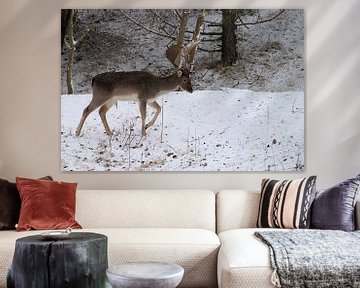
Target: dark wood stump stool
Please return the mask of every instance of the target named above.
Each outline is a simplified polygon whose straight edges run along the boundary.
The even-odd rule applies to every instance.
[[[56,240],[45,239],[42,235],[31,236],[20,238],[16,241],[15,250],[12,266],[8,273],[7,284],[7,288],[98,288],[105,287],[106,283],[106,270],[108,266],[107,253],[107,236],[95,233],[79,232],[74,232],[69,234],[66,239]]]

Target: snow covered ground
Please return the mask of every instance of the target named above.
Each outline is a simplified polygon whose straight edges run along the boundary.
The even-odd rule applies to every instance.
[[[75,131],[83,110],[90,103],[91,95],[61,95],[61,170],[66,171],[287,171],[304,170],[304,92],[258,92],[225,88],[227,89],[212,91],[196,91],[191,94],[184,92],[173,92],[159,98],[158,102],[164,109],[154,125],[148,129],[146,137],[141,137],[141,120],[137,102],[118,102],[117,108],[112,108],[108,113],[108,121],[114,136],[107,136],[97,111],[93,112],[86,121],[80,136],[76,138]],[[148,107],[148,121],[154,112]]]

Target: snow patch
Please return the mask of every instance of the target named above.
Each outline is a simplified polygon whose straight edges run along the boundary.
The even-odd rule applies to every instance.
[[[137,102],[131,101],[120,102],[106,114],[113,133],[112,137],[106,135],[98,113],[94,111],[86,120],[80,136],[76,138],[75,131],[83,110],[90,103],[91,95],[61,95],[61,170],[66,171],[296,171],[304,169],[304,92],[293,92],[276,93],[224,88],[220,90],[204,91],[195,91],[191,94],[184,92],[169,93],[158,99],[162,112],[153,126],[148,129],[146,138],[141,136],[141,119]],[[147,107],[147,123],[155,113],[151,107]]]

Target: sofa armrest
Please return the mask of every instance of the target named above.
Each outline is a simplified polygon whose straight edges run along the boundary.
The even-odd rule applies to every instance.
[[[356,202],[355,213],[355,223],[356,221],[355,225],[356,229],[355,227],[356,230],[360,230],[360,199]]]

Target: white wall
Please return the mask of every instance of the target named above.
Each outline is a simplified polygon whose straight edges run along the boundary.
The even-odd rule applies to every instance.
[[[58,1],[40,0],[2,1],[0,13],[0,178],[14,180],[15,176],[36,177],[51,174],[55,179],[78,182],[80,188],[86,189],[157,188],[206,188],[214,190],[229,188],[243,188],[258,189],[262,177],[288,178],[314,174],[318,176],[318,187],[325,187],[337,181],[360,173],[360,0],[310,0],[305,2],[296,0],[229,0],[225,1],[197,0],[181,0],[177,8],[284,8],[305,8],[306,24],[305,28],[306,46],[306,142],[305,161],[306,169],[304,173],[163,173],[65,173],[60,171],[60,8],[175,8],[171,1],[149,1],[125,0],[121,1],[71,0]]]

